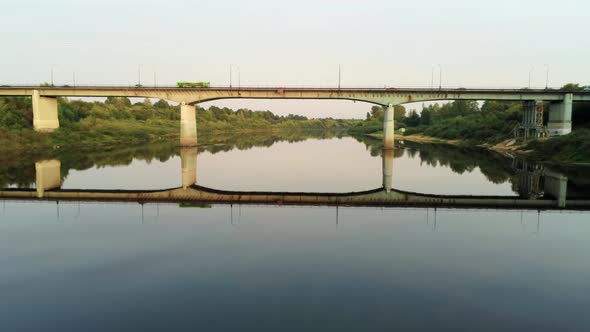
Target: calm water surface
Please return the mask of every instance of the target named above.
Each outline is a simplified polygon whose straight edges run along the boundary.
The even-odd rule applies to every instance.
[[[217,205],[200,207],[181,207],[177,204],[34,202],[0,200],[0,331],[34,330],[45,331],[343,331],[424,330],[475,331],[582,331],[590,329],[590,262],[590,213],[569,211],[458,210],[452,209],[311,207]],[[200,146],[197,161],[197,185],[224,190],[348,192],[380,188],[383,184],[381,151],[376,142],[346,137],[275,140]],[[533,196],[542,194],[544,179],[529,167],[481,150],[398,143],[393,165],[392,186],[397,189],[422,193]],[[122,151],[59,154],[64,189],[158,189],[178,187],[182,185],[180,150],[166,143]],[[35,161],[26,159],[1,165],[0,179],[4,187],[35,187]],[[550,169],[566,179],[568,197],[586,196],[590,169]]]

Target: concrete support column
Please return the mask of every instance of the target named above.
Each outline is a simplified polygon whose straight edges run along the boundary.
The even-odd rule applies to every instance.
[[[58,113],[57,103],[57,99],[53,97],[47,97],[41,96],[39,90],[33,90],[32,100],[33,114],[33,122],[34,130],[40,132],[51,132],[58,128],[59,128]]]
[[[558,207],[565,208],[566,206],[567,190],[567,186],[568,178],[562,174],[556,173],[549,171],[545,171],[544,184],[544,192],[553,198],[556,199]]]
[[[394,108],[393,104],[389,104],[384,110],[384,120],[383,131],[384,149],[394,149]]]
[[[193,185],[196,184],[197,160],[197,147],[181,147],[180,155],[181,157],[182,179],[182,186],[184,190]]]
[[[383,149],[382,158],[383,187],[386,192],[390,192],[392,188],[393,163],[394,157],[394,149]]]
[[[188,105],[183,102],[180,106],[181,116],[180,127],[180,146],[197,146],[197,135],[196,112],[196,107],[193,105]]]
[[[565,135],[571,133],[572,127],[571,120],[572,116],[573,93],[566,93],[562,102],[555,102],[550,104],[549,113],[549,119],[547,129],[549,136],[556,136]]]
[[[62,184],[61,179],[61,171],[60,173],[61,164],[59,160],[43,160],[35,163],[36,177],[36,187],[37,195],[40,199],[44,196],[44,192],[48,190],[59,188]]]
[[[523,121],[522,123],[524,127],[528,129],[534,127],[535,123],[534,119],[535,117],[535,108],[536,104],[535,101],[529,100],[523,102]]]

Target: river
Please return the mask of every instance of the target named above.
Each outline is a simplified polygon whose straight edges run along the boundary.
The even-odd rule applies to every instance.
[[[460,331],[524,331],[589,330],[590,272],[587,255],[590,250],[590,212],[568,208],[567,200],[590,197],[590,168],[539,165],[525,160],[513,160],[485,150],[398,141],[389,166],[377,140],[336,135],[303,135],[247,134],[229,139],[203,139],[189,167],[181,157],[181,149],[168,142],[104,151],[58,151],[50,158],[3,161],[0,165],[0,182],[7,192],[24,189],[38,194],[41,165],[49,165],[45,173],[56,172],[60,188],[46,187],[41,199],[4,198],[0,203],[0,330],[79,331],[327,331],[439,330]],[[196,185],[213,190],[259,192],[342,193],[361,192],[389,187],[394,190],[435,195],[489,195],[534,200],[548,198],[565,204],[555,209],[462,208],[439,206],[360,206],[309,204],[225,204],[205,203],[63,200],[47,199],[52,192],[154,190],[183,187],[193,173]]]

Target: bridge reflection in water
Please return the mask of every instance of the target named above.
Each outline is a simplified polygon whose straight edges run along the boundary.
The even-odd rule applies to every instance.
[[[515,159],[513,166],[518,175],[518,188],[519,196],[438,195],[434,195],[402,191],[393,188],[392,181],[394,158],[394,150],[382,150],[382,169],[383,183],[381,188],[358,192],[339,193],[226,191],[199,186],[196,182],[197,162],[197,147],[181,148],[181,171],[182,187],[157,190],[126,190],[60,189],[62,184],[60,170],[61,165],[59,160],[44,160],[35,163],[36,177],[36,189],[6,188],[0,191],[0,198],[21,200],[88,201],[153,202],[204,203],[306,205],[355,206],[399,206],[487,208],[530,209],[573,209],[590,210],[590,199],[582,198],[568,199],[566,195],[567,187],[567,177],[544,169],[539,166]]]

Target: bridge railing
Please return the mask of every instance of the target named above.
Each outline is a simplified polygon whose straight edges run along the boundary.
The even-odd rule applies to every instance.
[[[481,86],[475,87],[452,86],[436,87],[414,86],[350,86],[338,87],[322,85],[297,86],[295,85],[239,85],[212,85],[207,88],[179,88],[175,85],[159,84],[155,85],[151,84],[142,84],[144,85],[131,84],[127,85],[123,84],[89,84],[56,84],[52,85],[40,84],[0,84],[0,89],[22,88],[57,89],[71,88],[76,89],[155,89],[210,90],[222,89],[241,90],[257,90],[280,89],[304,91],[332,91],[336,90],[341,91],[420,91],[428,92],[437,91],[446,91],[459,92],[463,91],[474,92],[531,92],[536,93],[559,92],[573,92],[577,94],[586,94],[590,95],[590,89],[586,89],[581,91],[570,91],[552,87],[547,88],[499,87],[485,87]]]

